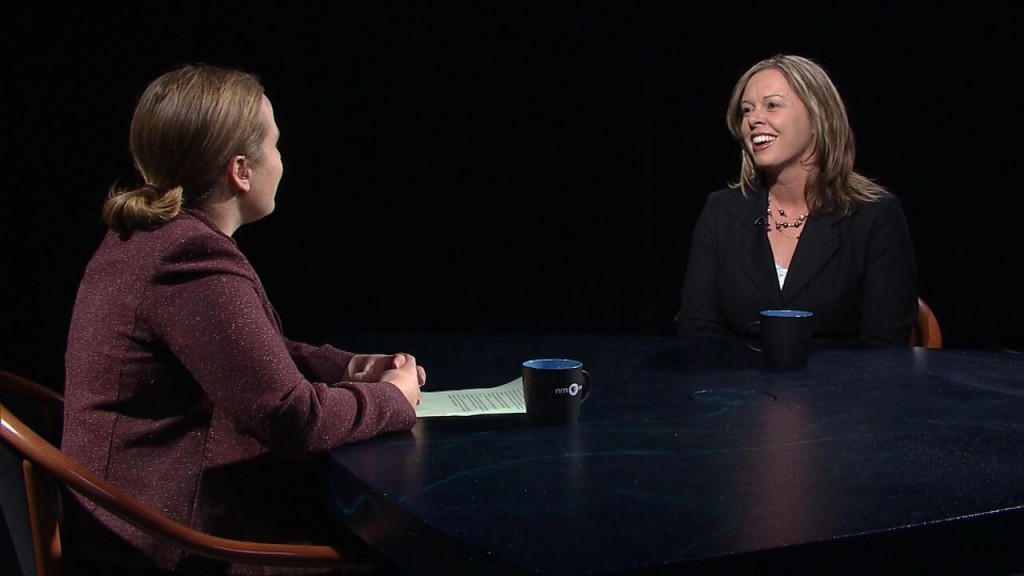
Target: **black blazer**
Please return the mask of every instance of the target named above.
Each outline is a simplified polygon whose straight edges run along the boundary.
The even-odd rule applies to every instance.
[[[906,345],[917,314],[917,285],[916,262],[909,230],[899,198],[889,193],[878,202],[858,205],[850,216],[834,212],[806,220],[782,290],[779,286],[772,252],[763,226],[767,207],[767,191],[760,191],[747,200],[739,189],[727,188],[709,194],[694,229],[681,296],[681,306],[676,319],[679,335],[688,338],[734,335],[741,336],[744,324],[758,320],[760,310],[789,308],[813,311],[815,338],[845,340],[868,345]]]

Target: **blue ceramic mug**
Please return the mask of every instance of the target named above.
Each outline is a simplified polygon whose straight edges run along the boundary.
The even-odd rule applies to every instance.
[[[744,327],[744,341],[748,347],[762,353],[765,368],[774,371],[800,370],[806,366],[813,340],[813,313],[809,311],[785,309],[762,310],[759,314],[760,320],[749,323]],[[760,327],[760,345],[753,343],[751,336],[755,327]]]
[[[590,393],[592,379],[579,360],[561,358],[529,359],[522,364],[522,378],[527,417],[530,422],[536,424],[573,424],[578,420],[582,404]]]

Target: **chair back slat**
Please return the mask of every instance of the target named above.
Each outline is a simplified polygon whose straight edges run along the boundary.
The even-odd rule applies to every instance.
[[[30,526],[32,537],[37,576],[60,576],[63,571],[63,558],[57,512],[56,489],[52,476],[44,469],[38,467],[28,460],[23,460],[22,465],[23,475],[28,504]]]

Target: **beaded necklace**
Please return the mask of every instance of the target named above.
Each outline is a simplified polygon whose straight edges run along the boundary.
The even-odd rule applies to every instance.
[[[807,219],[809,215],[807,212],[799,216],[793,222],[784,222],[772,217],[771,200],[771,194],[768,197],[768,204],[766,213],[768,217],[768,220],[774,221],[774,226],[777,231],[784,229],[792,228],[795,230],[801,227]],[[778,207],[777,211],[779,216],[786,218],[788,217],[784,209]],[[766,229],[768,229],[769,225],[766,220]]]

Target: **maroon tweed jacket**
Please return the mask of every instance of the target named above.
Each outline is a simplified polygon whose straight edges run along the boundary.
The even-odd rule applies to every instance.
[[[351,352],[290,341],[283,336],[279,320],[254,270],[233,240],[216,229],[201,212],[188,209],[162,227],[123,238],[109,232],[88,265],[77,295],[67,345],[63,450],[101,476],[129,491],[148,505],[193,528],[228,537],[283,541],[324,541],[331,524],[324,490],[326,450],[387,432],[408,430],[415,424],[415,412],[398,388],[388,383],[342,382]],[[246,573],[252,568],[213,565],[162,545],[102,511],[81,503],[68,518],[68,556],[124,561],[167,570]]]

